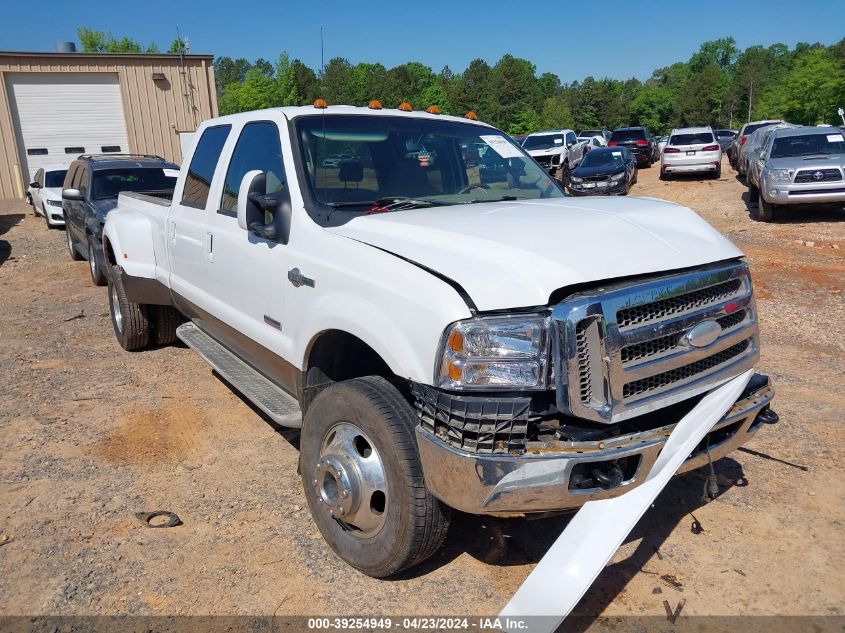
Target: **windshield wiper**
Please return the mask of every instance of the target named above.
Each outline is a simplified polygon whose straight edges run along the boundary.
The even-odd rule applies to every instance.
[[[324,203],[328,206],[335,208],[340,208],[358,206],[366,206],[376,204],[376,201],[354,201],[350,202],[330,202]]]
[[[484,199],[475,199],[468,202],[466,204],[483,203],[497,202],[510,201],[515,201],[521,199],[516,196],[510,195],[506,195],[498,198]]]
[[[428,199],[395,196],[381,198],[373,202],[373,207],[371,212],[376,213],[397,210],[403,210],[436,206],[446,206],[451,203],[436,201]]]

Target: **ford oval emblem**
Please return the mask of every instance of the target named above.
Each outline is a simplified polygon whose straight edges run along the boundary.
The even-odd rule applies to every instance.
[[[713,320],[708,320],[700,323],[693,327],[688,333],[686,337],[689,344],[693,347],[699,348],[708,346],[718,339],[722,332],[722,328],[719,323]]]

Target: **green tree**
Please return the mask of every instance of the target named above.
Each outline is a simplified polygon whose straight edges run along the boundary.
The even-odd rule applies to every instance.
[[[353,80],[353,68],[349,61],[344,58],[337,57],[329,60],[324,69],[320,78],[321,94],[330,104],[353,104],[355,98]]]
[[[252,65],[244,58],[239,58],[235,60],[229,57],[217,57],[214,61],[215,78],[218,94],[222,94],[223,90],[229,85],[233,83],[240,83],[245,79],[247,72],[251,69]]]
[[[570,128],[574,126],[572,113],[565,95],[561,93],[548,97],[544,100],[539,119],[539,129],[555,129]]]
[[[183,55],[188,54],[188,49],[186,44],[184,40],[177,37],[171,43],[169,47],[167,52],[172,54],[176,54]]]
[[[153,43],[145,48],[138,42],[128,37],[124,37],[117,39],[109,32],[99,31],[93,30],[87,27],[78,27],[77,34],[83,52],[106,53],[158,53],[160,49]]]

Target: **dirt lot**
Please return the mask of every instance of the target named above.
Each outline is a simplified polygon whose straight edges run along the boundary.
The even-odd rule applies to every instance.
[[[458,515],[442,552],[399,580],[379,581],[360,575],[332,555],[309,518],[297,471],[297,433],[275,429],[214,376],[208,366],[188,348],[175,346],[131,354],[120,349],[112,333],[105,290],[92,286],[85,263],[69,262],[63,231],[49,230],[22,202],[0,202],[0,521],[0,614],[474,614],[496,614],[565,526],[566,517],[509,521]],[[736,243],[750,257],[762,325],[762,359],[759,369],[773,377],[781,424],[764,428],[748,446],[756,453],[737,452],[717,464],[722,494],[708,505],[701,502],[703,475],[698,471],[671,482],[576,609],[585,615],[664,614],[664,599],[674,606],[685,598],[684,614],[842,614],[845,597],[845,477],[843,473],[845,406],[845,211],[817,210],[769,225],[751,222],[742,196],[746,190],[726,164],[721,181],[658,181],[657,167],[642,170],[634,194],[660,197],[690,206]],[[147,529],[134,513],[161,509],[176,511],[185,524],[175,529]],[[692,513],[704,532],[691,533]],[[742,476],[748,486],[733,485]]]

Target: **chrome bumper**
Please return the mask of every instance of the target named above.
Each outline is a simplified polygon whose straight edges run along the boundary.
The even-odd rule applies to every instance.
[[[523,455],[497,455],[468,453],[447,445],[427,430],[417,427],[417,436],[427,487],[434,495],[453,508],[472,514],[516,515],[526,513],[574,509],[592,500],[616,497],[638,486],[647,476],[676,423],[650,430],[597,442],[559,442],[540,448],[530,448]],[[758,414],[772,399],[773,391],[768,381],[742,398],[714,425],[709,434],[709,453],[712,460],[717,460],[748,441],[763,423],[756,420]],[[639,455],[640,459],[633,476],[613,488],[570,489],[570,477],[575,466],[583,463],[606,462]],[[708,463],[708,450],[704,449],[691,454],[678,471],[679,475]]]

